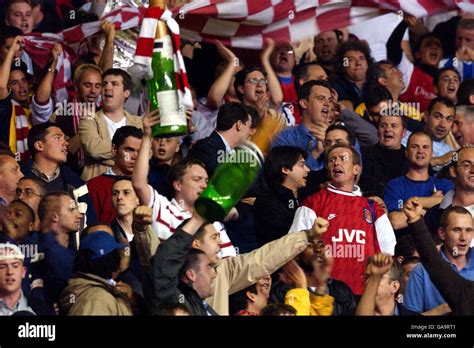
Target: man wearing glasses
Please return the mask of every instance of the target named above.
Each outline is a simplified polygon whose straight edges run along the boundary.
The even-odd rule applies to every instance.
[[[455,177],[455,189],[447,192],[440,204],[434,206],[428,210],[424,218],[426,224],[435,241],[439,241],[437,233],[443,211],[451,206],[461,206],[465,208],[474,216],[474,147],[464,147],[454,153],[452,162],[449,171],[451,176]]]
[[[24,178],[20,179],[15,192],[15,199],[21,200],[29,205],[34,212],[35,216],[35,230],[39,230],[40,223],[38,215],[38,207],[41,199],[47,192],[46,186],[44,182],[38,179],[33,177],[28,178]]]

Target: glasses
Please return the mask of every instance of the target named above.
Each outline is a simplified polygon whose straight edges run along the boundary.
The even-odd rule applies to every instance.
[[[268,83],[268,80],[266,79],[259,79],[255,78],[251,78],[247,80],[247,82],[251,82],[249,83],[256,85],[261,83],[266,84]]]
[[[463,164],[458,164],[457,167],[462,169],[463,170],[470,170],[474,164],[474,163],[461,163]]]
[[[39,194],[38,194],[31,189],[27,189],[23,190],[23,189],[18,188],[15,190],[16,196],[20,197],[24,192],[25,197],[30,198],[34,196],[43,197]]]

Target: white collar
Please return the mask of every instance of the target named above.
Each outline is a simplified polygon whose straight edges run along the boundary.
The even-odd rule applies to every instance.
[[[330,191],[335,193],[344,195],[349,196],[355,197],[362,196],[362,193],[359,186],[356,185],[355,184],[352,192],[343,191],[338,189],[334,186],[331,184],[329,184],[327,188]]]
[[[232,146],[231,148],[230,146],[224,137],[217,131],[216,131],[217,133],[221,138],[225,145],[226,149],[226,151],[231,153],[232,152],[233,152]]]
[[[447,192],[440,203],[440,209],[445,209],[451,206],[455,195],[455,191],[454,189]],[[474,204],[471,204],[471,205],[463,207],[466,208],[474,217]],[[473,240],[473,245],[474,243],[474,238]]]
[[[452,202],[455,194],[455,190],[453,189],[452,189],[445,194],[441,202],[440,203],[440,207],[441,209],[445,209],[452,205]]]
[[[183,208],[178,202],[175,198],[172,198],[171,203],[173,206],[177,207],[180,211],[181,212],[189,212],[189,211]]]

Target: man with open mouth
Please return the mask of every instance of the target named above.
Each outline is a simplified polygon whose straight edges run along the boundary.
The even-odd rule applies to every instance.
[[[336,144],[327,151],[326,161],[330,180],[328,187],[307,198],[296,212],[291,228],[290,233],[311,227],[314,221],[319,217],[329,220],[329,228],[322,238],[325,245],[330,245],[332,253],[330,256],[335,260],[331,276],[348,284],[356,295],[362,295],[364,288],[363,277],[367,258],[380,251],[393,255],[396,241],[393,229],[387,216],[381,207],[376,203],[361,195],[361,190],[356,184],[361,171],[361,163],[359,155],[352,146],[344,144]],[[362,255],[358,255],[353,251],[362,248]]]

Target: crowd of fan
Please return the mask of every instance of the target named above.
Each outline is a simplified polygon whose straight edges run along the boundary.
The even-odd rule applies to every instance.
[[[58,43],[53,47],[49,64],[42,70],[24,50],[24,37],[33,32],[57,32],[73,25],[96,20],[104,11],[105,1],[69,1],[13,0],[5,2],[0,38],[0,315],[322,315],[422,315],[473,314],[474,257],[473,253],[474,173],[474,34],[474,15],[462,13],[428,31],[421,20],[406,14],[387,41],[387,59],[375,62],[367,43],[340,29],[317,34],[311,49],[296,60],[297,46],[269,40],[253,59],[258,65],[245,65],[235,52],[219,42],[199,45],[186,41],[182,47],[193,93],[194,108],[186,112],[189,135],[177,137],[152,138],[152,127],[160,122],[159,110],[140,112],[147,103],[146,91],[137,91],[128,72],[113,66],[115,25],[103,21],[99,37],[87,43],[87,49],[73,64],[74,77],[69,100],[55,100],[53,81],[64,47]],[[224,157],[265,129],[270,121],[280,125],[257,180],[223,221],[207,221],[192,208]],[[79,14],[72,19],[67,16],[72,7]]]

